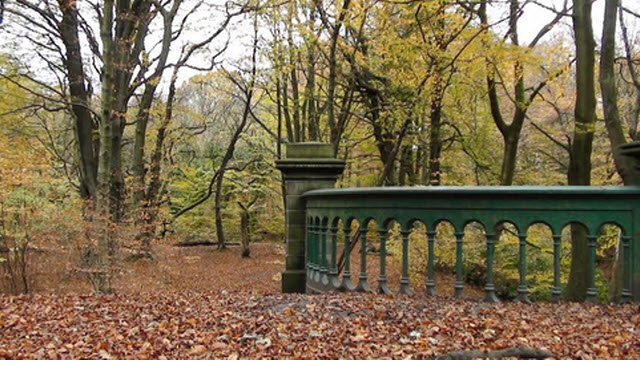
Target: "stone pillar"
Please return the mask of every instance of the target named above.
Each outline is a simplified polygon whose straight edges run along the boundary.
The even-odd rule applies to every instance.
[[[305,247],[306,223],[306,212],[304,200],[300,196],[309,190],[334,187],[337,179],[343,172],[345,165],[345,161],[334,158],[332,144],[308,142],[286,144],[285,158],[276,161],[276,167],[281,171],[283,178],[285,195],[286,263],[286,268],[282,275],[282,292],[287,293],[304,293],[306,288]]]

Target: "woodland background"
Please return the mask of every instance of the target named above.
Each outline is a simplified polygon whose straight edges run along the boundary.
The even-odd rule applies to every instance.
[[[333,143],[335,155],[348,163],[338,186],[543,185],[615,185],[640,183],[615,147],[636,138],[640,112],[638,16],[634,1],[599,0],[604,25],[595,42],[590,1],[496,0],[343,0],[338,2],[317,0],[232,1],[192,0],[5,0],[2,4],[0,56],[0,264],[3,292],[29,292],[38,280],[30,270],[47,256],[63,256],[74,263],[69,270],[84,275],[97,293],[112,293],[116,268],[141,259],[153,265],[158,247],[168,244],[213,244],[222,251],[232,242],[242,241],[241,255],[251,256],[250,242],[282,242],[284,211],[281,181],[273,162],[283,156],[284,142],[321,141]],[[549,299],[552,279],[551,233],[544,225],[528,230],[529,281],[533,299]],[[580,300],[586,288],[584,231],[567,227],[563,233],[562,267],[567,299]],[[598,292],[603,302],[616,286],[620,231],[613,225],[601,232],[598,243]],[[517,284],[517,231],[506,225],[497,248],[497,285],[501,297],[514,297]],[[471,225],[465,239],[465,277],[470,283],[484,283],[482,229]],[[453,271],[455,243],[450,226],[438,227],[437,266],[443,274]],[[412,236],[412,276],[422,284],[426,258],[424,226],[417,226]],[[521,20],[532,11],[539,15],[534,33]],[[388,243],[396,263],[400,248],[397,232]]]

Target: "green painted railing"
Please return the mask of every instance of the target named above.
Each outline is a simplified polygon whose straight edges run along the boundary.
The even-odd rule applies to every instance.
[[[549,226],[553,237],[554,269],[552,296],[555,301],[561,298],[560,265],[561,230],[570,223],[579,223],[588,230],[589,263],[587,301],[596,302],[596,240],[601,227],[606,224],[613,224],[621,228],[624,259],[622,301],[630,301],[640,293],[640,244],[632,244],[640,238],[640,187],[453,187],[357,188],[312,190],[302,194],[306,209],[306,288],[311,292],[346,291],[371,291],[368,284],[366,253],[367,226],[372,219],[380,228],[380,272],[377,291],[390,295],[386,273],[386,239],[393,222],[401,225],[402,247],[402,271],[399,294],[413,294],[409,281],[409,235],[416,221],[422,222],[426,226],[427,244],[426,293],[435,295],[434,260],[434,248],[436,226],[446,220],[455,228],[456,246],[456,281],[454,287],[454,297],[463,295],[463,239],[465,226],[472,222],[480,223],[484,228],[486,240],[486,268],[485,301],[497,302],[493,268],[496,227],[508,222],[516,226],[519,236],[519,281],[517,300],[527,302],[526,232],[531,225],[541,223]],[[357,283],[353,283],[350,261],[349,239],[345,238],[345,267],[343,273],[338,272],[337,243],[340,224],[346,237],[351,235],[350,227],[354,219],[358,221],[361,243],[359,273]]]

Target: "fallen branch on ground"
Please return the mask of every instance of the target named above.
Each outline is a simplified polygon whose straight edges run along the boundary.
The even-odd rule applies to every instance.
[[[482,359],[498,359],[514,357],[521,359],[546,359],[553,356],[551,352],[547,350],[533,349],[529,347],[520,346],[518,347],[514,347],[486,352],[479,350],[455,351],[450,352],[437,357],[438,360],[459,360]]]
[[[204,246],[211,246],[216,245],[219,243],[214,241],[206,240],[198,240],[194,241],[189,241],[179,242],[175,244],[175,246],[180,247]],[[238,242],[227,242],[226,245],[229,246],[238,246],[241,244]]]

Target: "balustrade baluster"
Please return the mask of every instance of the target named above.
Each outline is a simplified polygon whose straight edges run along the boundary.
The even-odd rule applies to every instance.
[[[526,234],[520,234],[519,237],[519,284],[517,288],[517,293],[516,301],[527,303],[532,303],[528,298],[528,291],[526,281]]]
[[[366,262],[366,235],[368,230],[365,226],[360,228],[361,247],[360,268],[359,281],[357,286],[355,290],[361,292],[370,292],[371,290],[369,286],[367,281]]]
[[[462,296],[463,294],[464,283],[463,278],[463,242],[464,232],[455,232],[456,242],[456,281],[454,287],[454,297],[458,298]]]
[[[344,269],[343,278],[339,290],[342,291],[351,291],[355,289],[355,287],[351,280],[351,272],[350,257],[351,253],[350,240],[350,228],[346,227],[343,228],[344,236],[344,249],[345,253],[344,255],[345,265]]]
[[[338,227],[331,227],[331,266],[329,272],[329,283],[330,287],[334,290],[339,288],[340,284],[338,277],[337,258],[337,237]]]
[[[495,293],[494,279],[493,264],[494,259],[495,237],[493,234],[485,234],[487,247],[486,263],[487,269],[486,267],[487,273],[486,274],[487,278],[485,286],[485,294],[484,301],[492,303],[499,303],[500,302]]]
[[[328,286],[329,282],[328,273],[327,248],[327,234],[328,228],[326,224],[322,224],[321,241],[321,258],[320,281],[323,286]]]
[[[313,278],[314,282],[319,283],[321,276],[321,265],[322,243],[322,221],[321,223],[316,225],[316,243],[315,241],[316,250],[314,260],[315,265],[314,266],[314,271]]]
[[[378,289],[379,293],[388,295],[392,294],[388,287],[387,283],[386,270],[386,257],[387,253],[386,250],[386,246],[387,230],[383,229],[379,229],[380,243],[380,248],[379,252],[380,256],[380,274],[378,282]]]
[[[596,250],[597,236],[588,236],[589,256],[589,265],[588,272],[589,282],[589,286],[587,290],[587,295],[585,301],[593,303],[597,302],[597,293],[595,285],[596,255]]]
[[[631,302],[632,298],[631,287],[632,283],[632,279],[631,275],[632,271],[632,260],[630,246],[631,236],[622,236],[623,248],[623,253],[624,257],[623,268],[623,288],[621,294],[621,303],[627,303]]]
[[[312,227],[312,222],[308,219],[305,232],[306,233],[305,246],[306,251],[305,255],[306,277],[309,278],[311,271],[311,260],[312,240],[311,233]]]
[[[435,285],[434,268],[434,256],[435,254],[434,249],[434,245],[436,234],[436,230],[432,231],[427,231],[428,260],[427,261],[427,270],[426,293],[429,295],[436,295]]]
[[[314,280],[316,268],[316,261],[318,245],[317,234],[317,225],[313,222],[311,229],[311,243],[310,241],[311,246],[310,263],[310,271],[309,280],[312,281]]]
[[[400,285],[399,294],[413,295],[413,291],[409,288],[409,274],[408,270],[409,264],[409,238],[410,230],[401,230],[402,240],[402,276],[400,281]]]
[[[561,235],[553,235],[554,274],[554,286],[552,290],[552,300],[555,302],[559,301],[561,297],[560,269],[560,259],[561,239]]]

